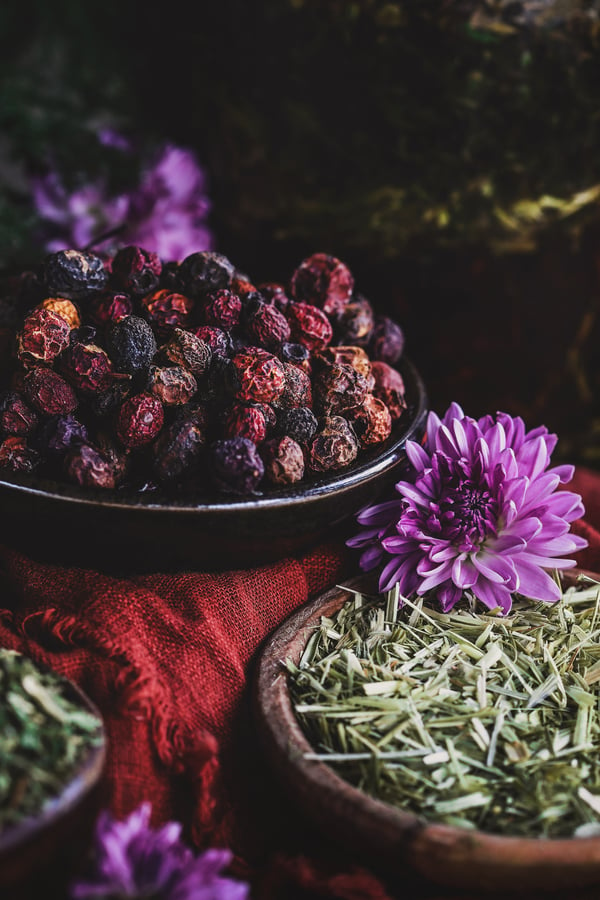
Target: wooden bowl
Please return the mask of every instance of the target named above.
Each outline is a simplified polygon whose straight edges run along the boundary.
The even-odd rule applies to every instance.
[[[332,535],[332,531],[399,480],[407,439],[419,439],[423,433],[427,411],[427,397],[422,379],[410,361],[404,360],[399,367],[404,377],[408,407],[388,440],[370,451],[363,452],[355,464],[340,472],[319,475],[291,487],[267,490],[253,497],[235,499],[225,495],[210,497],[164,496],[157,492],[135,494],[124,491],[89,491],[32,477],[18,477],[0,473],[0,499],[3,514],[0,523],[0,540],[36,559],[127,574],[161,570],[246,568],[272,562],[301,552]]]
[[[335,615],[350,594],[336,586],[289,617],[268,640],[259,657],[255,687],[255,711],[262,745],[274,772],[299,808],[330,839],[340,843],[368,864],[376,864],[401,874],[408,865],[430,881],[450,886],[494,892],[509,892],[533,890],[568,891],[600,882],[600,838],[554,839],[510,837],[438,824],[370,797],[344,780],[322,761],[307,759],[306,755],[314,752],[296,718],[288,690],[287,677],[282,664],[286,658],[297,664],[309,638],[319,625],[321,617]],[[364,577],[348,582],[350,586],[371,594],[378,593],[374,579]],[[577,570],[565,575],[568,584]]]
[[[42,896],[61,897],[72,872],[88,848],[100,802],[101,781],[106,759],[106,740],[99,711],[90,700],[73,682],[66,679],[65,691],[68,696],[99,719],[101,740],[98,744],[90,748],[59,795],[48,801],[37,815],[25,818],[0,833],[0,896],[9,900],[36,900]]]

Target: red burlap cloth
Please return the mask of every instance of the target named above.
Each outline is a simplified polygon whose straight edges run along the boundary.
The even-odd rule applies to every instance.
[[[236,852],[236,873],[252,882],[253,898],[344,898],[348,900],[383,900],[394,897],[433,897],[467,896],[444,891],[406,875],[401,884],[348,857],[302,821],[265,771],[252,727],[249,688],[255,654],[261,643],[292,611],[357,568],[357,559],[339,544],[323,545],[305,556],[255,570],[211,574],[194,572],[118,578],[87,570],[67,569],[36,563],[5,547],[0,548],[0,645],[24,652],[75,680],[97,704],[104,717],[110,745],[104,803],[121,817],[146,799],[152,801],[156,825],[170,818],[183,821],[188,838],[198,846],[228,845]],[[580,469],[569,488],[583,494],[587,517],[575,527],[591,544],[577,559],[582,567],[600,571],[600,475]]]

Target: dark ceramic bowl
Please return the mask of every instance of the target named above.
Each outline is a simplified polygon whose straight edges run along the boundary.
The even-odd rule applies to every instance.
[[[315,477],[290,488],[272,489],[250,498],[162,496],[158,493],[92,492],[41,479],[3,476],[0,480],[1,509],[0,540],[38,559],[126,573],[182,569],[228,569],[256,566],[299,553],[332,534],[339,525],[393,484],[405,459],[405,440],[421,438],[427,411],[427,398],[421,376],[407,359],[399,367],[405,381],[408,408],[389,439],[374,450],[362,454],[357,463],[342,472]]]
[[[60,794],[48,801],[38,814],[24,819],[0,833],[0,896],[12,900],[36,900],[40,897],[66,896],[66,882],[78,867],[90,844],[95,820],[101,801],[101,783],[106,757],[106,741],[99,711],[85,694],[72,682],[67,680],[66,690],[71,699],[98,718],[101,740],[87,751]]]
[[[324,838],[338,842],[364,864],[377,866],[399,879],[405,876],[408,867],[432,882],[484,892],[505,898],[535,891],[552,892],[554,896],[575,898],[573,891],[594,885],[593,893],[585,896],[596,897],[600,880],[600,837],[554,839],[513,837],[439,824],[371,797],[346,781],[324,762],[306,757],[314,751],[295,716],[283,662],[287,659],[298,665],[309,638],[320,625],[321,617],[333,617],[350,595],[346,589],[335,587],[289,617],[267,641],[259,659],[255,689],[256,719],[267,763],[299,810],[320,830]],[[377,594],[376,578],[364,576],[347,584],[369,594]],[[562,574],[566,585],[573,583],[578,570],[570,570]],[[599,581],[599,574],[586,572]]]

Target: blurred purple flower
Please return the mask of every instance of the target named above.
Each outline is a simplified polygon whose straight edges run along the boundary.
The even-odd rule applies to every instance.
[[[44,240],[46,250],[51,253],[61,249],[86,247],[103,235],[121,228],[118,237],[118,245],[136,244],[158,254],[163,260],[180,260],[194,252],[213,248],[213,239],[206,220],[211,206],[207,196],[206,177],[193,152],[167,144],[151,163],[142,169],[140,180],[129,192],[116,196],[110,195],[105,179],[100,179],[72,191],[67,190],[56,171],[32,180],[33,199],[38,213],[47,226],[47,234]],[[100,143],[126,153],[134,152],[127,140],[116,132],[105,130],[99,134]],[[95,244],[95,249],[112,252],[111,237]]]
[[[149,826],[151,810],[150,804],[144,803],[123,821],[117,821],[107,812],[100,813],[96,827],[95,846],[95,872],[90,880],[77,882],[71,888],[70,895],[73,900],[124,900],[128,898],[163,900],[247,900],[250,888],[245,883],[222,877],[221,872],[231,861],[232,853],[225,849],[211,849],[196,857],[180,839],[181,825],[172,821],[157,830]]]
[[[412,467],[411,479],[396,483],[399,498],[363,509],[356,517],[363,530],[347,544],[362,551],[361,567],[367,571],[383,563],[379,585],[382,592],[397,584],[404,596],[432,594],[446,612],[468,591],[489,608],[509,613],[515,592],[535,600],[552,602],[560,598],[560,589],[545,570],[572,567],[576,561],[562,557],[588,545],[583,538],[569,533],[570,524],[585,512],[579,495],[557,488],[571,480],[574,468],[567,464],[548,469],[557,438],[542,427],[526,432],[523,420],[504,413],[475,420],[467,416],[455,402],[441,421],[435,413],[429,413],[425,446],[408,440],[405,450]]]

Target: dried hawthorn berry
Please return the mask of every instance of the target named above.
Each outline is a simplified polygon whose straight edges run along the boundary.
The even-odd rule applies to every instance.
[[[4,439],[0,445],[0,468],[8,470],[15,473],[23,473],[28,474],[34,471],[41,462],[40,454],[33,448],[28,445],[26,438],[12,435]]]
[[[0,400],[0,430],[5,434],[20,436],[27,436],[34,431],[39,421],[37,413],[29,406],[22,395],[15,391],[7,391]]]
[[[370,388],[373,384],[373,378],[371,368],[371,362],[366,352],[363,348],[356,346],[339,345],[334,347],[329,347],[317,354],[316,357],[317,361],[326,365],[337,364],[341,364],[348,365],[365,378]]]
[[[332,336],[332,326],[324,312],[313,305],[302,302],[289,304],[287,312],[288,321],[290,325],[292,341],[304,345],[311,351],[321,350],[331,342]]]
[[[210,467],[213,484],[218,490],[241,495],[247,495],[252,493],[256,490],[264,475],[264,464],[254,443],[242,436],[229,439],[219,440],[212,444],[210,448]]]
[[[63,318],[72,330],[81,326],[81,319],[79,311],[75,304],[71,300],[60,298],[47,298],[40,304],[40,308],[52,311]]]
[[[229,286],[234,275],[234,265],[222,254],[210,251],[200,251],[187,256],[179,265],[178,276],[180,288],[187,296],[196,299]]]
[[[237,373],[239,381],[239,387],[237,391],[238,399],[245,402],[272,403],[283,393],[286,382],[286,375],[284,366],[280,360],[264,349],[254,347],[250,347],[236,354],[232,361]]]
[[[280,396],[273,401],[277,407],[295,407],[312,406],[312,389],[311,380],[308,374],[301,368],[291,363],[282,363],[285,373],[285,386]]]
[[[116,443],[111,433],[104,430],[100,430],[96,432],[94,445],[110,464],[113,468],[115,483],[117,486],[123,480],[128,470],[130,457],[129,453]]]
[[[114,466],[104,453],[90,444],[84,443],[71,448],[65,456],[64,467],[67,478],[75,484],[84,487],[111,489],[116,488],[116,482]]]
[[[204,319],[206,324],[216,326],[225,330],[229,330],[239,323],[242,306],[242,302],[239,296],[230,290],[225,288],[210,294],[206,298],[203,308]]]
[[[335,315],[341,313],[351,298],[354,286],[354,279],[348,267],[336,257],[321,253],[315,253],[303,261],[293,274],[291,281],[291,291],[295,300],[304,301],[313,305],[317,306],[329,315]]]
[[[53,416],[45,422],[39,439],[41,445],[46,452],[57,455],[66,453],[72,446],[88,442],[88,432],[86,426],[70,414],[66,416]]]
[[[188,322],[194,305],[193,301],[183,294],[174,292],[167,289],[161,289],[142,298],[141,305],[148,320],[155,329],[159,335],[167,336],[174,327],[184,328]]]
[[[340,316],[336,319],[335,328],[336,339],[342,344],[366,346],[371,336],[375,320],[375,315],[371,303],[364,297],[358,296],[346,306]]]
[[[325,367],[315,381],[315,408],[320,412],[326,415],[333,415],[357,408],[364,400],[368,391],[368,383],[364,376],[348,365],[342,364],[334,364]]]
[[[276,432],[281,435],[286,435],[300,444],[307,444],[317,431],[318,421],[312,410],[307,407],[297,407],[299,408],[282,409],[277,412]]]
[[[93,415],[100,419],[108,416],[112,416],[120,407],[130,392],[131,386],[129,381],[114,381],[108,389],[92,397],[91,402],[91,408]]]
[[[191,332],[183,329],[174,329],[169,341],[161,349],[161,353],[169,362],[187,369],[195,376],[203,376],[209,369],[212,358],[212,351],[209,344]]]
[[[267,432],[267,421],[264,409],[259,405],[248,406],[241,404],[234,404],[227,413],[223,425],[223,434],[225,438],[232,438],[237,436],[246,438],[255,444],[259,444],[265,439]]]
[[[27,372],[23,380],[23,391],[27,399],[35,409],[45,415],[65,415],[74,411],[78,405],[78,399],[72,386],[54,371],[43,367],[36,367]]]
[[[113,363],[115,370],[132,374],[150,365],[157,351],[157,343],[150,325],[142,318],[135,316],[129,316],[121,321],[117,322],[108,330],[106,338],[106,346]]]
[[[398,363],[403,353],[405,340],[403,331],[397,323],[387,316],[378,316],[369,340],[369,350],[372,360],[381,361],[393,366]]]
[[[108,275],[103,262],[100,257],[92,253],[71,249],[67,249],[52,254],[46,259],[44,267],[44,279],[49,292],[53,296],[63,297],[72,300],[80,300],[84,298],[90,293],[102,290],[107,283]]]
[[[116,433],[123,445],[129,449],[140,447],[153,441],[162,428],[164,421],[164,414],[163,407],[158,398],[147,392],[143,392],[127,399],[122,405],[117,415]]]
[[[106,327],[115,322],[118,322],[132,314],[133,310],[133,303],[129,295],[121,292],[106,291],[92,299],[89,305],[89,311],[93,322],[100,327]]]
[[[231,281],[230,286],[231,290],[243,300],[246,295],[250,293],[256,292],[256,288],[247,275],[236,271]]]
[[[352,412],[350,419],[353,428],[359,439],[360,443],[364,447],[383,442],[390,436],[392,429],[392,419],[390,411],[384,402],[371,394],[367,394],[361,406]]]
[[[267,282],[259,285],[258,290],[268,304],[274,305],[280,312],[285,313],[290,302],[283,285],[275,282]]]
[[[151,366],[148,374],[147,391],[157,397],[164,406],[179,406],[189,402],[196,392],[198,386],[195,378],[190,372],[180,366],[166,367]]]
[[[372,390],[373,395],[383,401],[388,408],[394,421],[399,419],[407,407],[404,381],[401,374],[385,362],[375,361],[372,364],[372,372],[375,384]]]
[[[342,469],[354,461],[358,453],[359,446],[357,438],[352,428],[346,419],[340,416],[331,416],[323,419],[320,428],[311,440],[309,447],[308,461],[311,469],[318,472]]]
[[[299,444],[289,436],[284,436],[269,440],[263,444],[260,450],[265,469],[265,478],[274,485],[287,485],[299,482],[304,476],[305,465],[303,451]]]
[[[303,344],[287,342],[281,346],[279,353],[281,359],[285,362],[289,362],[300,367],[310,376],[312,372],[312,365],[310,351]]]
[[[155,290],[158,286],[162,268],[161,260],[157,254],[136,246],[129,246],[120,249],[112,259],[111,274],[111,283],[119,289],[137,297],[143,296]]]
[[[22,329],[17,336],[17,355],[23,366],[30,367],[42,364],[51,365],[56,358],[69,344],[71,328],[64,318],[55,312],[38,307],[29,313],[24,320]]]
[[[228,333],[222,329],[211,325],[202,325],[192,329],[192,333],[211,348],[213,355],[228,356],[231,349],[231,341]]]
[[[206,442],[206,428],[203,413],[196,411],[191,411],[185,416],[179,418],[161,433],[154,446],[153,473],[160,482],[167,483],[178,480],[190,473],[197,465]]]
[[[65,378],[78,390],[82,393],[91,395],[105,391],[110,385],[113,378],[112,364],[105,350],[95,344],[73,343],[62,354],[60,362],[60,369]]]
[[[250,338],[258,344],[268,348],[276,348],[280,345],[289,341],[290,335],[290,326],[285,316],[273,305],[264,302],[258,306],[254,312],[246,317],[245,329]]]

